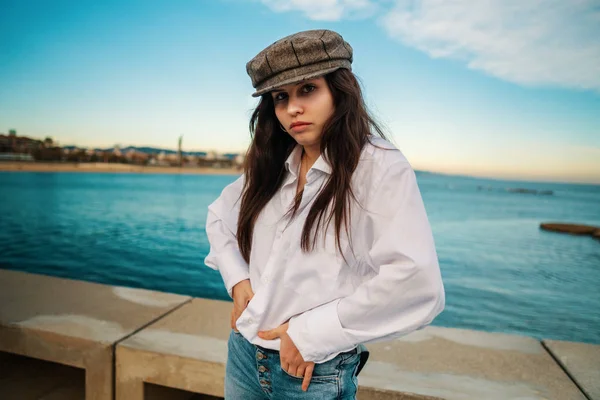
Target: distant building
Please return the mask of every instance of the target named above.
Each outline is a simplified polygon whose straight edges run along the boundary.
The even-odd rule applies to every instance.
[[[167,154],[166,157],[167,164],[170,166],[180,166],[180,159],[179,154],[175,153],[173,154]]]
[[[180,136],[178,140],[178,141],[177,162],[179,166],[182,166],[183,164],[182,145],[182,142],[183,136]]]
[[[131,149],[125,154],[125,158],[129,161],[128,162],[136,164],[144,164],[148,163],[149,155],[143,152],[137,151],[135,149]]]
[[[245,158],[244,155],[240,154],[239,154],[235,157],[234,162],[234,164],[239,167],[243,166]]]
[[[8,136],[4,135],[0,135],[0,152],[7,152],[16,153],[31,154],[42,147],[43,147],[43,142],[39,140],[33,139],[26,137],[18,137],[16,134],[16,130],[10,130]]]
[[[156,158],[152,158],[149,163],[150,165],[161,166],[168,166],[170,165],[167,159],[167,154],[163,151],[161,151]]]
[[[10,151],[10,145],[11,139],[6,135],[0,134],[0,152],[6,152]]]
[[[31,162],[36,161],[35,160],[31,154],[13,153],[0,153],[0,161],[29,161]]]
[[[194,155],[187,157],[187,164],[185,165],[192,166],[198,166],[200,158],[197,156]]]

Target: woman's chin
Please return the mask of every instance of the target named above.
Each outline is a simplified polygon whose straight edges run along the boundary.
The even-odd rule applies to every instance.
[[[295,141],[299,144],[303,146],[313,146],[320,143],[319,138],[314,135],[315,134],[305,133],[298,133],[300,134],[295,134],[292,136]]]

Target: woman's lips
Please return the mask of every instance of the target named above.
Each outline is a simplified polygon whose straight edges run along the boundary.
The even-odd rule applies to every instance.
[[[298,123],[296,124],[292,124],[291,129],[293,131],[297,133],[303,132],[303,131],[307,129],[310,124],[311,123]]]

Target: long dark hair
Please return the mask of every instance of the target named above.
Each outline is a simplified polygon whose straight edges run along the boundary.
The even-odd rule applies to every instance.
[[[326,228],[333,218],[335,226],[336,246],[342,253],[340,235],[342,224],[348,234],[351,200],[355,198],[351,185],[351,177],[358,164],[362,149],[373,133],[385,138],[383,131],[368,113],[359,83],[353,73],[346,69],[339,69],[324,76],[334,100],[335,111],[324,127],[320,145],[321,153],[331,166],[332,172],[310,209],[303,228],[301,246],[304,251],[309,251],[314,248],[320,228],[324,223]],[[237,237],[239,248],[244,259],[249,263],[254,225],[260,213],[282,185],[285,174],[285,162],[297,144],[293,138],[281,129],[275,113],[274,103],[271,94],[263,94],[249,121],[252,142],[246,154],[244,169],[245,179],[238,220]],[[297,196],[295,205],[290,212],[295,212],[299,199]],[[316,222],[314,233],[311,241],[311,233]]]

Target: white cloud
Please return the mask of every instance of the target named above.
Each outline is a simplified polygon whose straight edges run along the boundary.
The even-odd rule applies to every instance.
[[[368,0],[261,0],[261,2],[276,12],[283,12],[296,11],[301,13],[311,20],[326,21],[337,21],[343,18],[353,18],[370,16],[375,8],[375,4]]]
[[[596,0],[398,0],[392,10],[380,20],[389,35],[407,45],[417,48],[435,58],[457,59],[466,62],[469,67],[511,82],[527,85],[551,85],[600,91],[600,6]]]

